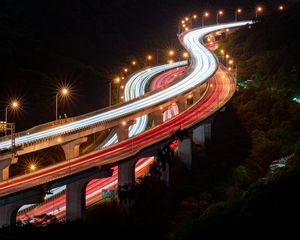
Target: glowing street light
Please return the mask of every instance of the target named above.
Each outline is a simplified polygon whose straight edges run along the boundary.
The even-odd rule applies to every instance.
[[[242,13],[242,9],[241,8],[237,8],[239,9],[236,9],[235,14],[235,22],[237,22],[238,18],[238,14],[241,14]]]
[[[263,8],[259,6],[259,7],[256,8],[255,17],[257,18],[258,17],[258,13],[262,12]]]
[[[123,70],[126,74],[128,72],[128,68],[124,68]]]
[[[32,171],[36,170],[36,165],[32,164],[31,163],[29,167],[30,171]]]
[[[283,5],[279,5],[278,8],[279,11],[283,11],[284,10],[284,6]]]
[[[184,52],[182,56],[184,57],[182,58],[186,58],[185,59],[189,57],[187,56],[189,56],[187,52]]]
[[[134,60],[130,63],[134,66],[136,66],[137,62]]]
[[[57,93],[55,97],[56,105],[56,121],[58,118],[58,98],[59,94],[61,96],[68,96],[69,94],[69,89],[66,87],[62,87],[58,93]]]
[[[170,56],[174,56],[175,53],[174,50],[170,50],[169,53]]]
[[[202,27],[204,27],[204,22],[205,18],[208,18],[209,16],[209,12],[204,12],[204,14],[202,16]]]
[[[218,25],[219,21],[218,23],[219,17],[219,16],[223,16],[224,12],[221,10],[220,9],[217,13],[216,18],[216,22]]]
[[[19,102],[16,100],[12,100],[5,108],[5,123],[7,127],[8,118],[8,109],[10,108],[14,110],[18,109],[19,105]],[[5,129],[5,137],[7,134],[7,128],[6,126]]]

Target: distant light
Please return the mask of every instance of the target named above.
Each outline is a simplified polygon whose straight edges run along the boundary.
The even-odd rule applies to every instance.
[[[132,61],[132,65],[135,66],[136,65],[136,61]]]
[[[121,81],[120,77],[117,77],[113,80],[115,80],[115,83],[119,83]]]
[[[229,64],[233,64],[233,60],[229,60]]]
[[[122,125],[125,126],[127,124],[126,121],[122,121]]]
[[[121,89],[124,89],[124,87],[125,86],[121,85]]]
[[[187,27],[186,26],[185,31],[188,31],[190,29]]]
[[[184,58],[188,58],[188,56],[189,56],[187,52],[184,52],[183,55]]]
[[[174,50],[170,50],[169,53],[170,56],[173,56],[174,54]]]
[[[20,103],[16,100],[13,100],[11,104],[11,107],[15,109],[18,108],[19,104]]]
[[[185,21],[189,21],[189,18],[187,17],[185,17]]]
[[[163,108],[164,107],[160,106],[160,110],[163,110]]]
[[[283,11],[284,10],[284,6],[282,5],[281,4],[278,8],[279,11]]]
[[[220,15],[223,15],[224,12],[221,10],[217,13]]]
[[[58,142],[62,142],[62,138],[60,137],[58,138],[57,139]]]
[[[34,171],[36,168],[37,167],[33,164],[31,164],[29,168],[30,168],[31,171]]]
[[[210,84],[210,87],[213,87],[213,84]]]
[[[257,11],[260,12],[262,11],[262,7],[257,7]]]
[[[243,12],[242,11],[242,9],[238,8],[237,11],[239,13]]]
[[[63,95],[65,95],[66,96],[69,92],[68,88],[64,87],[61,89],[62,96]]]
[[[209,15],[208,11],[207,13],[206,11],[204,14],[205,17],[208,17]]]
[[[127,73],[128,72],[128,68],[124,68],[124,72]]]
[[[168,63],[171,64],[175,61],[172,60],[169,60]]]
[[[148,55],[147,58],[148,60],[152,60],[152,55]]]
[[[188,97],[188,99],[191,99],[192,98],[192,94],[189,94]]]
[[[186,22],[183,20],[180,22],[183,24]]]
[[[231,30],[227,29],[226,28],[226,32],[229,32]]]
[[[196,13],[195,15],[194,13],[193,18],[196,19],[197,17]]]
[[[300,104],[300,97],[294,97],[293,100],[295,102],[299,104]]]
[[[124,96],[121,96],[122,101],[124,98]]]
[[[226,54],[225,58],[226,57],[227,60],[230,56],[229,54]]]
[[[228,71],[231,71],[233,69],[230,67],[228,67]]]
[[[221,54],[224,54],[225,52],[222,48],[220,51]]]

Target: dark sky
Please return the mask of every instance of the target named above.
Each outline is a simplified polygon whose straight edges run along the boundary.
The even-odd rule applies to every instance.
[[[270,12],[280,1],[226,1],[218,0],[212,1],[190,0],[86,0],[63,0],[59,1],[47,0],[1,0],[0,5],[0,77],[1,81],[0,98],[0,116],[4,116],[4,110],[9,98],[16,96],[22,99],[22,110],[15,114],[9,111],[9,121],[15,121],[19,130],[28,128],[37,124],[53,120],[55,116],[55,97],[57,85],[63,82],[71,84],[73,88],[73,96],[72,101],[65,101],[60,103],[60,114],[65,112],[70,116],[81,114],[106,106],[108,102],[108,81],[123,68],[127,66],[132,58],[143,58],[149,52],[153,53],[158,49],[164,49],[171,46],[176,48],[180,48],[176,37],[177,25],[179,19],[187,14],[198,13],[207,10],[213,15],[206,23],[214,23],[216,10],[221,8],[226,12],[222,21],[231,21],[234,17],[234,9],[241,6],[244,10],[243,18],[252,18],[254,13],[254,6],[260,3],[268,7],[264,12]]]

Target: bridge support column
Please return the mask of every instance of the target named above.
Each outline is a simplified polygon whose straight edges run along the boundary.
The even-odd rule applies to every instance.
[[[163,120],[163,113],[160,109],[159,111],[156,111],[152,113],[151,114],[154,124],[154,126],[156,126],[160,124],[162,124]]]
[[[95,179],[104,178],[112,176],[112,171],[110,170],[99,170],[98,172],[86,178],[83,178],[76,181],[67,185],[66,188],[66,217],[67,221],[72,221],[80,219],[85,219],[86,213],[86,187],[91,180]]]
[[[180,161],[182,161],[185,165],[187,168],[187,169],[191,170],[192,166],[192,140],[190,137],[185,139],[181,142],[182,141],[179,141],[178,148],[178,153]]]
[[[0,181],[7,180],[9,177],[9,168],[11,164],[17,163],[18,158],[13,156],[14,155],[4,155],[0,157]]]
[[[129,126],[135,123],[135,121],[131,120],[132,121],[123,122],[120,125],[116,126],[116,131],[118,139],[118,142],[120,142],[124,140],[128,139],[129,135]]]
[[[204,124],[204,128],[205,140],[208,144],[211,142],[211,125],[212,123],[211,122],[209,123]]]
[[[164,183],[166,187],[169,187],[170,185],[171,169],[170,165],[168,164],[166,164],[166,168],[165,171],[162,171],[161,179]]]
[[[136,159],[130,159],[130,160],[122,162],[118,165],[118,185],[120,186],[129,185],[133,185],[135,181],[135,169]]]
[[[65,154],[66,161],[67,160],[69,160],[75,158],[79,156],[79,149],[81,144],[87,141],[87,137],[84,137],[77,139],[73,141],[68,142],[61,144],[62,147]]]
[[[41,191],[32,191],[32,193],[27,195],[28,194],[23,194],[26,195],[26,198],[23,197],[22,199],[11,202],[5,203],[4,204],[0,206],[0,228],[4,227],[5,226],[15,226],[17,213],[20,207],[27,204],[33,204],[43,202],[45,194]],[[6,199],[2,200],[5,201],[5,200]]]
[[[193,143],[195,143],[197,145],[201,145],[203,148],[205,145],[205,125],[201,124],[201,125],[194,129],[193,132]]]
[[[183,112],[186,108],[187,104],[186,103],[186,99],[181,99],[176,102],[176,103],[178,107],[179,113]]]

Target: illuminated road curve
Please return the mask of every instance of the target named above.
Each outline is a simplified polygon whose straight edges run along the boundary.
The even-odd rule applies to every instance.
[[[56,127],[35,133],[27,134],[25,130],[24,136],[17,137],[15,142],[17,146],[27,143],[63,134],[68,133],[88,127],[98,123],[103,123],[114,120],[151,107],[151,106],[155,106],[167,101],[170,99],[192,90],[193,88],[206,81],[217,70],[217,62],[213,55],[199,40],[209,33],[215,31],[226,28],[237,27],[251,23],[249,22],[239,22],[237,23],[225,24],[208,27],[201,29],[197,29],[184,34],[182,38],[182,43],[189,53],[191,58],[191,65],[188,71],[189,74],[179,82],[167,88],[157,92],[128,103],[122,104],[117,108],[109,110],[100,111],[100,113],[86,118],[79,116],[77,121],[69,123]],[[0,150],[9,148],[11,144],[10,140],[0,142]]]
[[[158,126],[138,135],[126,140],[112,146],[72,160],[67,162],[63,162],[27,175],[10,179],[0,183],[0,196],[2,196],[41,184],[41,182],[49,182],[67,175],[76,173],[95,166],[98,167],[107,164],[111,164],[133,155],[137,154],[140,150],[152,145],[160,141],[168,138],[171,131],[179,128],[180,127],[187,128],[192,126],[200,121],[205,119],[222,107],[231,97],[235,90],[235,81],[228,76],[220,69],[212,80],[211,85],[204,97],[192,107],[188,109],[183,113],[178,115],[172,119]],[[198,33],[192,38],[188,37],[188,40],[196,43],[202,35]],[[194,73],[198,66],[195,63],[199,57],[195,56],[192,61],[193,70],[190,72]],[[186,34],[183,40],[194,32],[196,33],[202,30],[196,30]],[[238,26],[234,24],[227,24],[222,27],[227,29],[230,26]],[[210,30],[219,30],[221,27],[214,27]],[[192,48],[192,54],[198,50]],[[190,75],[189,75],[181,81],[190,78]],[[198,78],[194,74],[193,78]],[[213,55],[210,53],[214,61]],[[198,64],[202,64],[201,60]],[[222,77],[219,76],[222,72]]]
[[[21,208],[18,213],[17,219],[21,221],[26,221],[29,217],[33,219],[36,216],[43,214],[48,214],[55,215],[58,219],[65,217],[66,209],[66,203],[65,186],[64,186],[51,190],[52,194],[46,196],[44,202],[40,204],[26,205]],[[109,178],[92,180],[87,186],[86,191],[86,205],[90,206],[102,200],[101,192],[103,189],[116,188],[118,183],[117,177],[118,175],[118,168],[113,166],[113,175]],[[185,72],[186,67],[181,67],[169,70],[159,75],[152,80],[151,85],[151,92],[163,86],[170,83]],[[134,78],[134,80],[128,81],[126,84],[125,91],[130,98],[134,98],[144,94],[145,92],[146,86],[150,79],[151,78]],[[154,157],[142,158],[136,163],[135,174],[136,178],[144,175],[148,172],[150,164],[154,161]],[[140,127],[132,128],[131,131],[133,131],[132,135],[135,135],[142,131],[144,131],[146,126],[143,126],[143,121],[140,121]],[[179,113],[177,108],[171,110],[171,112],[165,119],[170,118]],[[110,138],[105,142],[113,144],[117,142],[116,135],[114,139]]]

